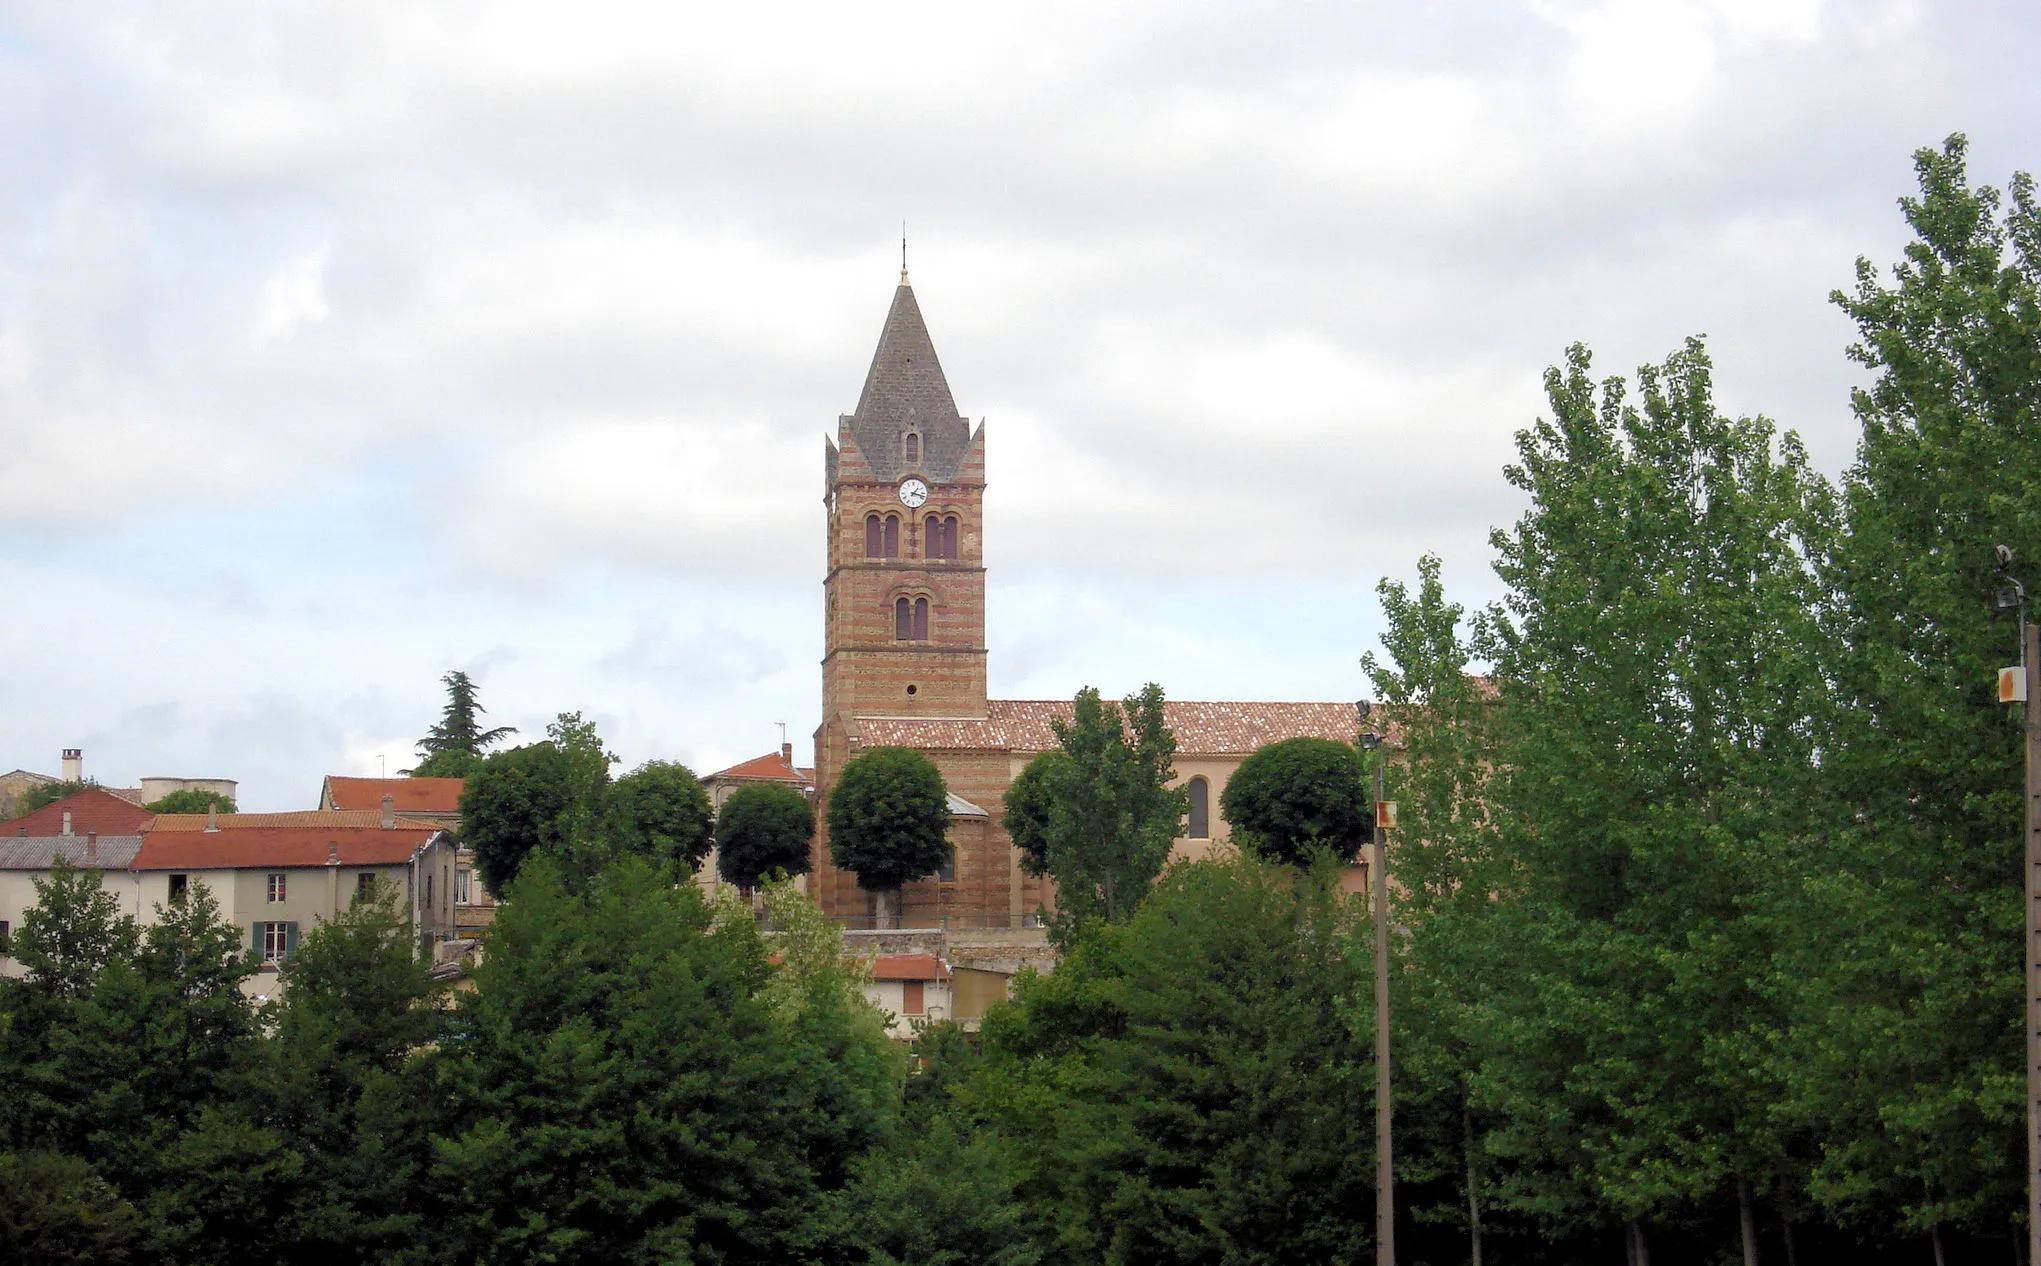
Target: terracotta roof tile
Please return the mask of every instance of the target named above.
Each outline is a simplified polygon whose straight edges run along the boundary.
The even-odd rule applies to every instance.
[[[0,824],[0,835],[19,835],[25,827],[29,836],[59,836],[63,829],[63,816],[66,811],[72,812],[72,833],[82,836],[90,831],[105,835],[132,835],[137,833],[152,815],[106,788],[88,787],[28,814]]]
[[[273,813],[217,814],[219,830],[285,829],[381,828],[381,814],[378,810],[316,810]],[[209,820],[206,814],[161,814],[148,818],[143,829],[147,833],[206,831]],[[440,823],[398,815],[396,822],[399,829],[420,830],[440,829]]]
[[[465,779],[444,777],[367,778],[327,775],[322,800],[336,810],[379,810],[385,794],[392,795],[397,812],[457,813]]]
[[[429,824],[414,824],[391,830],[363,827],[247,827],[213,832],[180,830],[147,832],[131,866],[141,870],[195,870],[246,867],[302,867],[326,865],[337,847],[339,864],[355,866],[404,864],[440,829]]]
[[[773,752],[740,763],[706,776],[711,779],[784,781],[804,785],[813,785],[813,770],[796,767],[784,752]]]
[[[949,979],[950,974],[948,967],[938,956],[931,954],[878,954],[869,960],[873,980],[921,981]]]
[[[1165,719],[1177,740],[1180,755],[1243,754],[1280,739],[1307,736],[1351,742],[1359,729],[1354,704],[1350,702],[1165,701]],[[1062,700],[992,700],[986,718],[861,717],[856,721],[862,746],[897,745],[928,749],[1040,752],[1057,745],[1050,721],[1070,718],[1073,704]]]

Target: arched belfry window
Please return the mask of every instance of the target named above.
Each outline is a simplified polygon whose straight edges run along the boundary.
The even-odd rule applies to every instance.
[[[896,599],[894,606],[894,636],[897,641],[929,641],[929,626],[930,604],[926,597],[910,598],[903,596]]]
[[[1210,839],[1209,783],[1203,776],[1192,778],[1188,784],[1188,817],[1187,837],[1193,839]]]
[[[889,514],[884,518],[883,531],[882,556],[890,558],[900,556],[900,519],[898,515]]]
[[[931,560],[954,560],[958,559],[958,519],[955,515],[941,516],[931,514],[925,518],[925,555]]]
[[[918,433],[909,431],[903,438],[904,460],[910,466],[918,465],[921,460],[921,438]]]
[[[870,557],[881,557],[883,552],[883,522],[880,515],[874,513],[868,515],[865,521],[865,556]]]

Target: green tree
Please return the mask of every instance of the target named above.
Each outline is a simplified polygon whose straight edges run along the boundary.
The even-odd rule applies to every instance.
[[[236,813],[235,802],[225,794],[205,789],[182,789],[170,793],[144,806],[149,812],[159,814],[201,814],[215,809],[224,813]]]
[[[143,1240],[142,1220],[134,1207],[97,1176],[85,1161],[53,1152],[0,1153],[0,1258],[19,1266],[81,1266],[122,1263],[133,1260]]]
[[[833,863],[856,874],[860,887],[896,904],[891,914],[896,914],[899,887],[933,874],[950,861],[948,796],[941,774],[925,755],[906,747],[877,747],[866,750],[847,764],[830,796],[826,814]],[[882,910],[882,922],[891,916]]]
[[[1483,1002],[1475,1096],[1497,1122],[1485,1145],[1518,1166],[1499,1194],[1550,1222],[1645,1224],[1770,1172],[1779,1157],[1768,1108],[1778,1089],[1746,1053],[1766,1047],[1779,1022],[1751,968],[1772,958],[1761,923],[1744,917],[1747,902],[1770,885],[1783,841],[1808,831],[1826,681],[1809,558],[1824,550],[1829,495],[1791,434],[1781,439],[1765,418],[1726,419],[1713,407],[1711,364],[1693,339],[1659,367],[1639,370],[1641,401],[1629,404],[1622,379],[1595,384],[1584,348],[1546,376],[1553,417],[1518,435],[1519,462],[1505,473],[1532,501],[1514,529],[1494,535],[1507,604],[1489,613],[1485,635],[1502,699],[1489,730],[1496,772],[1487,785],[1499,852],[1518,864],[1506,900],[1521,987]]]
[[[1049,844],[1057,786],[1066,778],[1068,756],[1059,748],[1036,754],[1012,781],[1005,796],[1002,823],[1020,856],[1020,864],[1026,873],[1039,876],[1049,874]]]
[[[1823,571],[1841,644],[1832,666],[1841,698],[1825,764],[1834,820],[1807,891],[1791,971],[1782,978],[1798,1021],[1791,1049],[1793,1104],[1820,1127],[1825,1145],[1812,1177],[1815,1194],[1840,1213],[1922,1234],[1946,1223],[1997,1236],[2022,1216],[2021,793],[2020,716],[1994,701],[1994,670],[2018,660],[2015,622],[1990,611],[1994,545],[2012,546],[2034,590],[2041,561],[2041,218],[2030,177],[2015,174],[2007,194],[1969,183],[1963,136],[1915,154],[1919,193],[1900,202],[1914,236],[1888,277],[1860,258],[1854,291],[1833,296],[1859,329],[1850,356],[1875,376],[1853,399],[1863,436],[1843,486],[1844,533]]]
[[[737,789],[726,800],[716,821],[715,838],[718,872],[725,881],[747,891],[757,888],[762,879],[777,874],[792,876],[808,872],[812,865],[811,849],[815,824],[813,806],[798,789],[778,783],[755,783]]]
[[[1360,754],[1349,744],[1320,738],[1300,737],[1269,743],[1248,756],[1227,782],[1220,804],[1235,839],[1268,859],[1294,865],[1307,865],[1318,853],[1326,853],[1349,864],[1372,835],[1373,808],[1363,781]]]
[[[1368,1064],[1347,1012],[1362,983],[1347,949],[1354,916],[1324,867],[1301,881],[1293,869],[1243,855],[1176,865],[1165,872],[1141,907],[1122,925],[1093,924],[1052,976],[1027,978],[1014,1005],[996,1009],[984,1026],[985,1062],[958,1093],[958,1103],[1007,1140],[1021,1175],[1015,1189],[1038,1208],[1051,1261],[1343,1263],[1359,1258],[1370,1239]]]
[[[479,719],[486,710],[479,704],[477,686],[464,671],[451,670],[441,679],[447,690],[448,700],[439,722],[432,726],[418,745],[419,754],[428,762],[435,756],[447,753],[463,753],[477,757],[486,755],[488,748],[517,732],[516,727],[504,726],[483,730]],[[422,767],[411,772],[416,776],[428,776]]]
[[[568,754],[551,742],[539,742],[499,752],[486,758],[466,783],[459,801],[464,839],[473,850],[483,883],[491,892],[503,893],[535,851],[559,844],[573,825],[575,786],[574,768]]]
[[[405,772],[411,777],[432,777],[469,778],[480,767],[485,757],[477,753],[461,749],[452,749],[427,755],[415,768]]]
[[[897,1102],[898,1062],[879,1035],[873,1010],[848,989],[839,947],[817,964],[799,947],[776,967],[751,917],[718,918],[693,885],[679,885],[645,859],[626,857],[594,884],[570,889],[550,858],[533,863],[492,931],[490,949],[458,1011],[457,1037],[445,1047],[449,1102],[458,1127],[438,1144],[439,1181],[449,1184],[467,1242],[459,1257],[504,1262],[801,1261],[820,1256],[831,1228],[823,1210],[848,1180],[849,1161],[877,1140]]]
[[[851,1182],[842,1195],[842,1238],[873,1266],[1034,1266],[1044,1258],[1033,1210],[1015,1196],[1019,1173],[998,1136],[975,1131],[954,1115],[939,1115],[914,1133],[853,1161]]]
[[[618,850],[642,854],[666,862],[684,865],[697,870],[714,845],[711,830],[714,813],[707,794],[692,772],[680,763],[654,760],[644,763],[609,787],[607,832],[610,843]]]
[[[1062,758],[1037,757],[1022,774],[1019,800],[1011,800],[1002,822],[1021,845],[1027,864],[1043,866],[1056,879],[1058,905],[1068,921],[1102,917],[1113,922],[1133,912],[1162,868],[1181,829],[1188,802],[1185,791],[1171,788],[1176,740],[1165,722],[1163,690],[1152,682],[1119,705],[1103,701],[1095,688],[1086,687],[1075,696],[1072,720],[1052,722]]]
[[[137,945],[135,921],[121,911],[119,899],[105,889],[98,868],[80,868],[60,856],[53,863],[48,878],[32,880],[37,901],[24,913],[21,926],[12,939],[12,956],[24,967],[26,983],[36,992],[66,1001],[83,995],[108,965],[132,959]]]

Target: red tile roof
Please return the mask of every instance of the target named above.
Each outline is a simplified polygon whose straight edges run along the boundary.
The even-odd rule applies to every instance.
[[[788,754],[782,751],[763,755],[708,775],[711,779],[750,780],[769,780],[810,785],[814,782],[814,769],[796,767]]]
[[[949,967],[937,956],[932,954],[879,954],[869,960],[873,979],[893,981],[924,981],[950,979]]]
[[[28,814],[0,824],[0,834],[19,836],[24,826],[29,836],[57,836],[62,832],[64,812],[72,813],[72,834],[82,836],[92,831],[103,835],[136,835],[151,816],[146,810],[104,788],[88,787]]]
[[[247,867],[305,867],[326,865],[337,845],[339,864],[353,866],[393,865],[407,862],[439,829],[421,824],[391,830],[357,827],[240,828],[213,832],[180,830],[147,832],[131,867],[140,870],[196,870]]]
[[[381,814],[379,810],[319,810],[260,813],[217,814],[216,821],[221,830],[300,828],[381,828]],[[143,828],[148,833],[205,831],[210,820],[206,814],[160,814],[148,819]],[[427,820],[400,816],[395,817],[399,829],[422,830],[438,829],[441,824]]]
[[[337,810],[379,810],[385,794],[392,795],[397,812],[457,813],[465,779],[444,777],[367,778],[327,775],[322,802]]]
[[[1270,742],[1308,735],[1352,743],[1359,728],[1354,704],[1344,702],[1165,701],[1165,719],[1176,738],[1180,755],[1247,754]],[[1040,752],[1056,745],[1051,719],[1069,719],[1073,705],[1066,700],[992,700],[986,718],[858,717],[858,736],[863,747],[894,745],[931,749]]]

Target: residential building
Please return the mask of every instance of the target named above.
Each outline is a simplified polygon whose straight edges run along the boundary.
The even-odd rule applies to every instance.
[[[889,1034],[898,1039],[911,1039],[916,1022],[935,1022],[952,1017],[951,969],[939,956],[931,953],[887,953],[868,958],[870,976],[866,989],[867,998],[888,1015]]]
[[[123,897],[123,909],[133,911],[126,894],[131,886],[127,872],[142,843],[139,834],[101,836],[93,831],[74,835],[0,835],[0,975],[19,976],[22,969],[12,956],[11,939],[20,930],[25,912],[37,905],[36,879],[46,879],[59,857],[76,866],[99,869],[107,885]]]
[[[952,796],[953,868],[903,890],[902,926],[1019,927],[1056,901],[1052,881],[1025,874],[1000,822],[1007,787],[1033,756],[1055,745],[1051,721],[1072,711],[1068,700],[996,700],[988,698],[985,540],[986,433],[958,411],[908,279],[903,270],[856,408],[838,419],[835,440],[826,441],[823,498],[827,516],[822,717],[815,743],[817,803],[824,803],[845,765],[868,747],[899,745],[925,752],[941,770]],[[1189,794],[1190,810],[1176,856],[1200,856],[1228,840],[1219,801],[1227,780],[1247,755],[1265,743],[1304,735],[1352,742],[1360,727],[1351,702],[1171,701],[1165,717],[1178,739],[1177,781]],[[874,897],[831,863],[825,822],[818,827],[812,888],[826,912],[850,925],[872,918]],[[1346,882],[1362,882],[1356,867]]]
[[[465,779],[449,777],[372,778],[329,775],[323,779],[318,807],[322,810],[379,810],[386,804],[405,818],[437,823],[460,839],[460,799],[465,787]],[[457,924],[462,936],[479,935],[480,929],[493,922],[496,899],[482,884],[472,851],[463,845],[458,847],[454,884]]]
[[[0,836],[50,837],[95,834],[106,836],[138,835],[153,815],[132,800],[103,787],[88,786],[82,790],[60,798],[30,813],[0,823]]]
[[[59,781],[55,777],[21,769],[17,769],[0,775],[0,820],[16,817],[16,808],[21,796],[34,787],[50,784]]]
[[[262,970],[243,987],[252,995],[271,996],[280,990],[301,935],[348,906],[379,881],[391,887],[416,934],[419,953],[437,959],[455,939],[455,847],[451,835],[436,823],[400,817],[389,811],[314,811],[298,813],[154,815],[139,835],[0,836],[0,919],[17,929],[22,912],[35,903],[33,880],[46,877],[56,855],[96,869],[125,912],[147,927],[165,909],[202,884],[218,904],[222,918],[246,931],[248,946],[263,956]],[[11,957],[0,962],[0,972],[20,973]]]

